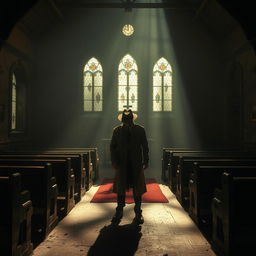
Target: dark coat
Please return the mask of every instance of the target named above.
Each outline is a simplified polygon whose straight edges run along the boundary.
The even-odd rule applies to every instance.
[[[122,124],[114,129],[111,141],[110,146],[111,159],[112,165],[117,167],[116,169],[113,188],[113,192],[120,194],[125,194],[127,187],[127,180],[131,173],[133,186],[133,190],[136,195],[141,195],[146,192],[146,187],[144,173],[143,168],[143,164],[148,165],[149,157],[148,155],[149,151],[145,130],[142,126],[135,124],[128,129],[127,126]]]

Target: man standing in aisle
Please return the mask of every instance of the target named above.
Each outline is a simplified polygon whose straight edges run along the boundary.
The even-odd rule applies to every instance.
[[[123,113],[118,116],[118,118],[122,123],[122,124],[114,128],[110,146],[111,159],[112,165],[115,170],[115,175],[113,187],[113,192],[117,193],[117,203],[116,212],[112,219],[112,223],[119,223],[123,215],[123,208],[125,205],[125,196],[126,192],[129,188],[133,188],[133,196],[135,204],[134,210],[135,214],[134,222],[141,225],[144,221],[141,208],[141,200],[142,196],[146,191],[146,185],[145,181],[144,170],[148,167],[149,157],[148,155],[149,151],[145,129],[141,126],[134,123],[134,121],[137,117],[137,115],[133,113],[131,109],[124,109]]]

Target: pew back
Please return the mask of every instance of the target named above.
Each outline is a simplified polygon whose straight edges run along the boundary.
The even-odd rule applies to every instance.
[[[19,159],[14,158],[10,159],[0,159],[0,165],[16,165],[20,166],[35,165],[45,166],[47,163],[51,163],[53,175],[56,179],[57,184],[58,188],[57,205],[57,210],[59,218],[62,218],[68,214],[73,208],[75,204],[74,191],[75,184],[75,180],[74,175],[71,170],[71,158],[61,159],[57,159],[53,158],[49,159],[32,159],[28,158],[24,159],[23,158]]]
[[[93,184],[91,183],[94,182],[99,179],[99,161],[100,163],[99,157],[99,153],[97,147],[94,147],[90,148],[47,148],[45,152],[48,153],[80,153],[85,154],[84,157],[85,161],[85,165],[90,164],[92,164],[92,168],[91,169],[87,167],[86,169],[91,171],[90,172],[86,174],[89,175],[86,177],[91,177],[91,180],[89,179],[90,182],[89,187]],[[88,154],[89,152],[89,155],[85,155]],[[88,161],[89,159],[89,163]]]
[[[47,159],[49,162],[54,159],[64,159],[66,160],[70,158],[71,164],[71,169],[72,169],[75,176],[75,183],[74,194],[75,202],[79,202],[81,199],[81,197],[85,194],[86,188],[86,178],[82,176],[86,173],[84,172],[83,171],[83,155],[81,154],[67,154],[63,153],[59,154],[55,153],[55,154],[51,153],[41,154],[31,152],[29,155],[28,152],[19,152],[18,154],[12,151],[12,155],[6,152],[0,154],[0,159],[41,159]],[[81,183],[84,181],[85,183]]]
[[[239,166],[244,165],[256,165],[256,158],[239,158],[241,157],[234,158],[236,157],[230,158],[219,158],[211,157],[207,158],[201,157],[203,158],[197,157],[180,157],[179,162],[177,169],[176,174],[177,185],[176,196],[178,200],[185,209],[187,209],[189,201],[189,179],[193,170],[193,166],[195,162],[200,166],[205,165],[219,166],[224,165],[222,166],[231,165],[235,165]]]
[[[27,256],[31,255],[33,250],[33,245],[31,242],[31,223],[32,207],[32,203],[30,199],[30,195],[28,191],[22,191],[21,186],[21,177],[19,173],[14,173],[8,176],[0,176],[0,201],[1,207],[0,230],[0,235],[1,239],[0,246],[0,255],[5,255],[18,256],[22,255]]]
[[[255,194],[256,181],[256,177],[242,176],[235,176],[230,173],[222,173],[222,185],[220,190],[212,200],[213,220],[213,233],[212,246],[215,252],[219,255],[226,255],[230,256],[237,255],[251,255],[252,252],[255,246],[256,236],[255,232],[256,224],[254,205],[254,202],[251,196]]]
[[[177,184],[176,173],[180,159],[181,157],[185,158],[186,157],[203,159],[214,158],[244,158],[251,157],[253,156],[245,155],[244,157],[244,154],[240,152],[222,151],[176,151],[174,152],[170,152],[169,162],[168,169],[169,175],[168,175],[170,179],[169,183],[172,190],[175,194],[177,189]]]
[[[42,241],[57,224],[58,223],[57,208],[57,186],[55,178],[52,175],[52,165],[48,163],[44,166],[0,166],[0,175],[4,175],[7,176],[14,173],[19,172],[21,175],[21,186],[22,190],[26,190],[30,191],[32,204],[33,204],[32,226],[31,229],[32,237],[32,241],[35,245]]]
[[[195,163],[193,173],[190,179],[189,186],[190,201],[189,208],[189,214],[194,221],[201,227],[206,226],[211,226],[211,217],[212,219],[211,210],[211,203],[214,193],[214,188],[221,188],[221,179],[222,173],[226,172],[230,173],[235,176],[256,176],[256,165],[250,166],[201,166]]]

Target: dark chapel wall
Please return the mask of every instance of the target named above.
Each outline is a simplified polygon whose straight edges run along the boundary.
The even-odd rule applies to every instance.
[[[32,106],[30,103],[31,96],[30,94],[33,70],[33,43],[20,27],[14,27],[9,37],[6,41],[2,41],[2,44],[0,48],[0,149],[7,147],[12,144],[21,143],[29,139],[30,130],[31,110]],[[17,113],[20,117],[17,121],[15,130],[11,130],[11,97],[12,75],[14,72],[16,79],[17,96],[19,96],[17,100]]]
[[[192,147],[202,147],[207,148],[226,145],[230,143],[225,124],[229,117],[226,111],[229,103],[226,98],[228,92],[226,86],[228,81],[226,71],[223,67],[221,43],[201,21],[193,19],[194,15],[188,11],[177,12],[157,10],[134,10],[130,13],[126,13],[122,10],[114,10],[76,10],[60,25],[51,28],[48,33],[42,35],[37,45],[36,52],[36,69],[33,93],[33,116],[32,120],[33,136],[36,145],[77,147],[82,146],[102,146],[103,140],[111,138],[112,128],[120,123],[117,119],[117,70],[120,59],[127,53],[131,54],[137,62],[139,75],[139,117],[137,122],[145,126],[154,154],[159,153],[162,146]],[[104,98],[104,109],[102,113],[83,113],[82,90],[83,78],[82,74],[84,65],[91,57],[95,57],[100,61],[103,68]],[[165,57],[173,67],[173,113],[152,113],[152,71],[154,64],[160,57]],[[121,34],[121,27],[128,22],[135,26],[135,34],[129,38]]]

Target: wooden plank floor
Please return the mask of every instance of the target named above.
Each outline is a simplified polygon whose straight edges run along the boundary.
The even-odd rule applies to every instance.
[[[152,256],[215,256],[210,245],[198,229],[187,213],[183,209],[167,186],[161,184],[160,186],[163,192],[169,200],[169,203],[142,203],[143,214],[145,221],[141,226],[137,226],[131,223],[134,217],[133,204],[128,204],[124,209],[124,216],[119,226],[112,226],[110,221],[115,211],[116,203],[90,203],[90,200],[98,188],[98,185],[93,186],[69,214],[57,226],[49,235],[46,240],[39,245],[33,252],[34,256],[91,256]],[[147,170],[145,173],[146,177],[154,177],[160,183],[160,179],[156,174],[155,170]],[[113,173],[109,170],[105,169],[101,174],[101,178],[110,177]]]

